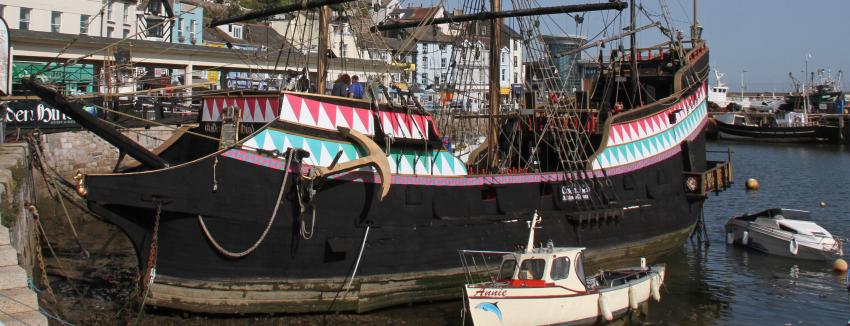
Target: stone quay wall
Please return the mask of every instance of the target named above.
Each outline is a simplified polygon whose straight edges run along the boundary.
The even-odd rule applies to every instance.
[[[46,159],[60,174],[68,176],[73,175],[78,171],[85,173],[106,172],[111,171],[118,158],[118,150],[113,146],[89,131],[71,131],[41,135],[41,140]],[[150,129],[140,128],[125,129],[121,132],[147,149],[154,149],[174,134],[174,127],[151,127]]]

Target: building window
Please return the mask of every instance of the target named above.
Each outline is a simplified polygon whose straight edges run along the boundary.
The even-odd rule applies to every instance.
[[[518,83],[518,73],[514,72],[514,82],[515,84]]]
[[[5,13],[5,7],[7,6],[3,5],[0,5],[0,17],[3,17]]]
[[[447,59],[445,58],[441,58],[441,66],[442,68],[446,68],[447,66]]]
[[[233,37],[238,39],[242,39],[242,26],[235,26],[234,24],[233,29]]]
[[[162,37],[163,31],[163,27],[161,23],[157,20],[147,19],[146,22],[147,29],[146,30],[146,35],[150,37]]]
[[[29,29],[30,17],[31,9],[29,8],[25,8],[21,7],[20,10],[19,29],[22,30],[27,30]]]
[[[123,37],[124,39],[128,38],[130,34],[130,30],[128,29],[124,29],[123,32]]]
[[[515,56],[513,58],[513,65],[514,67],[518,67],[518,58],[519,57]]]
[[[195,20],[190,20],[189,30],[190,36],[190,37],[194,43],[196,27],[195,24]]]
[[[424,69],[428,69],[428,62],[427,57],[423,56],[422,59],[422,65]]]
[[[184,19],[179,17],[177,29],[178,33],[178,39],[183,38],[183,33]]]
[[[113,5],[114,3],[110,1],[109,6],[108,4],[107,18],[109,21],[113,21]]]
[[[87,35],[88,33],[88,22],[91,16],[87,15],[81,15],[80,18],[80,34],[83,35]]]
[[[439,48],[441,51],[445,50],[446,47],[445,44],[439,44]]]
[[[507,59],[505,58],[507,58],[507,54],[506,53],[502,53],[501,56],[500,60],[501,64],[505,64]]]
[[[51,14],[51,32],[55,33],[60,31],[61,23],[61,12],[56,11],[52,11]]]
[[[423,85],[427,85],[428,83],[428,75],[427,73],[423,73],[421,79],[422,77],[421,84]]]
[[[129,5],[128,3],[124,3],[123,12],[123,23],[125,24],[129,24],[130,22],[128,18],[128,9]]]
[[[107,28],[107,32],[106,37],[112,37],[112,35],[114,32],[115,27],[109,26]]]
[[[506,82],[506,69],[501,69],[500,80],[504,82],[505,80]]]

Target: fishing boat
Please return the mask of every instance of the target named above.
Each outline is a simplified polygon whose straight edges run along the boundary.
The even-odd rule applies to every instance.
[[[148,305],[188,311],[218,313],[365,311],[400,304],[458,298],[463,271],[451,262],[456,249],[488,247],[508,251],[526,238],[516,226],[518,217],[537,210],[548,224],[539,234],[565,245],[586,247],[582,258],[590,265],[617,266],[643,255],[651,261],[680,246],[696,226],[708,193],[725,189],[731,182],[731,164],[705,159],[706,85],[709,50],[695,22],[690,41],[666,28],[661,30],[671,41],[643,50],[635,44],[635,7],[622,2],[541,7],[519,0],[512,10],[500,10],[500,2],[493,0],[488,11],[412,22],[390,22],[373,26],[373,32],[452,23],[465,32],[484,25],[491,35],[500,35],[501,19],[516,18],[528,40],[531,60],[552,63],[536,23],[537,15],[630,9],[629,51],[612,50],[601,60],[594,87],[574,101],[548,100],[548,94],[568,94],[550,69],[542,69],[534,87],[524,89],[523,109],[501,114],[499,65],[489,65],[488,110],[473,123],[451,114],[449,105],[432,114],[415,105],[416,101],[393,101],[384,87],[367,86],[369,100],[324,95],[328,56],[317,56],[318,93],[244,91],[204,98],[200,127],[179,131],[156,150],[148,151],[81,110],[78,102],[31,78],[23,82],[33,92],[115,146],[134,161],[117,164],[114,172],[78,174],[76,188],[93,212],[119,227],[132,242],[143,277],[139,282]],[[481,31],[460,42],[445,89],[456,98],[464,97],[464,60],[481,59],[472,46],[489,43],[489,62],[499,62],[501,37],[483,37]],[[295,10],[316,10],[325,23],[329,5],[370,13],[371,6],[358,1],[309,0],[226,20],[231,22]],[[447,149],[446,142],[458,141],[474,126],[485,126],[485,141],[464,161]],[[327,41],[320,39],[319,53],[326,53]]]
[[[774,113],[749,113],[739,112],[714,114],[713,118],[717,126],[718,138],[729,140],[754,140],[772,142],[810,142],[829,141],[837,135],[839,130],[837,126],[828,126],[809,119],[809,115],[804,112],[787,112],[782,111]]]
[[[539,219],[535,212],[530,224],[529,239],[525,249],[517,252],[477,251],[462,250],[460,254],[469,280],[484,274],[493,280],[465,285],[465,307],[475,325],[538,325],[587,324],[611,320],[637,308],[651,298],[660,301],[660,291],[665,275],[665,264],[649,266],[639,266],[599,272],[586,279],[582,259],[583,247],[554,247],[551,241],[544,247],[534,247],[534,235]],[[487,266],[478,266],[487,259],[472,259],[486,255],[501,255],[501,262],[492,269]]]
[[[746,214],[730,218],[725,227],[728,244],[739,244],[768,254],[792,258],[811,260],[831,260],[842,257],[843,253],[841,242],[837,240],[825,229],[812,221],[810,212],[792,209],[774,208],[752,214]]]

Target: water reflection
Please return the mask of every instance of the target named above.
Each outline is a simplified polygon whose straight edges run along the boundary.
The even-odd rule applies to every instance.
[[[801,261],[767,255],[725,243],[724,225],[731,216],[778,206],[811,211],[815,221],[845,242],[850,235],[850,156],[847,148],[832,145],[786,144],[710,143],[713,150],[732,149],[735,172],[735,186],[719,196],[712,196],[704,207],[710,246],[689,242],[662,259],[668,269],[660,303],[653,302],[631,317],[617,323],[625,325],[778,325],[792,324],[837,325],[846,324],[850,315],[850,297],[843,277],[832,272],[831,262]],[[458,302],[383,311],[424,325],[460,324],[459,312],[462,305]],[[760,191],[744,191],[746,178],[758,178],[761,184]],[[819,207],[822,201],[828,203],[827,207]]]

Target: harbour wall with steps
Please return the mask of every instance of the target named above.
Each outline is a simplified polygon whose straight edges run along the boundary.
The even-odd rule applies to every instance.
[[[0,145],[0,206],[2,210],[0,230],[0,325],[48,325],[47,317],[40,311],[38,294],[30,287],[35,271],[36,262],[35,255],[37,230],[32,213],[27,209],[25,203],[31,202],[35,197],[35,191],[32,175],[28,165],[29,150],[27,143],[11,143]]]

